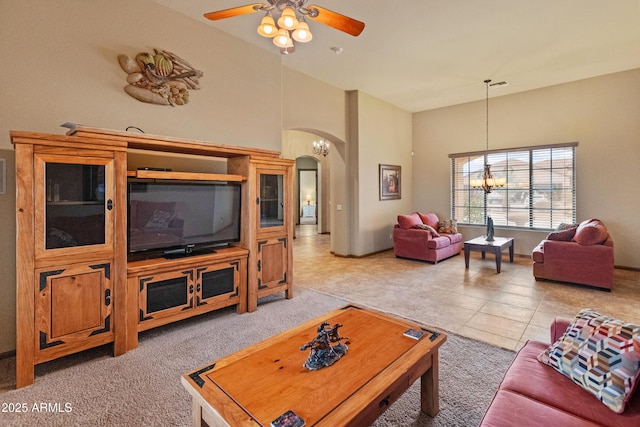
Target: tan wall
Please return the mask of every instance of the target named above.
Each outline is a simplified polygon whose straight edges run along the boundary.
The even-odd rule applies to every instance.
[[[0,105],[0,148],[10,148],[9,130],[24,130],[61,133],[60,123],[69,121],[99,127],[123,130],[133,124],[148,133],[192,138],[228,144],[274,149],[280,149],[282,113],[280,108],[281,60],[279,55],[253,46],[148,0],[79,1],[61,0],[50,2],[27,0],[16,2],[2,1],[0,18],[2,63],[0,86],[3,101]],[[142,103],[123,92],[127,76],[116,61],[119,54],[135,55],[154,48],[165,49],[175,53],[203,72],[200,90],[191,91],[189,105],[173,107]],[[264,108],[263,99],[272,100],[276,108]]]
[[[124,130],[127,126],[134,125],[149,133],[191,138],[226,144],[280,150],[282,145],[283,112],[282,101],[283,70],[279,53],[258,48],[148,0],[79,1],[61,0],[54,2],[0,0],[0,53],[3,59],[0,77],[0,155],[7,160],[9,181],[6,195],[0,195],[0,212],[4,245],[0,261],[0,354],[15,349],[15,185],[13,181],[13,150],[9,136],[10,129],[62,134],[67,130],[59,127],[61,123],[71,121],[91,126]],[[140,103],[125,93],[126,75],[117,62],[118,54],[134,55],[155,48],[165,49],[174,52],[204,72],[200,90],[191,91],[189,104],[180,108]],[[286,110],[296,118],[287,122],[289,127],[315,126],[345,138],[344,92],[305,76],[293,73],[288,82],[295,85],[296,95],[304,99],[315,97],[312,120],[305,120],[305,110]],[[132,155],[132,165],[180,167],[184,160]]]
[[[3,242],[0,273],[0,353],[15,349],[15,185],[13,181],[13,150],[9,138],[10,129],[62,133],[59,124],[67,121],[120,130],[132,124],[152,133],[214,141],[220,143],[278,150],[288,141],[282,130],[299,130],[330,138],[336,143],[327,159],[330,173],[328,215],[332,238],[331,250],[340,255],[362,255],[391,247],[389,235],[397,214],[415,210],[433,210],[443,217],[449,217],[449,168],[447,153],[482,149],[484,145],[484,102],[479,102],[420,113],[412,115],[360,92],[349,93],[281,66],[280,56],[253,46],[147,0],[77,1],[0,0],[0,53],[3,59],[0,86],[0,156],[7,159],[8,192],[0,197]],[[616,242],[616,263],[640,268],[637,254],[639,233],[634,221],[640,211],[639,198],[630,196],[637,177],[634,171],[640,161],[640,69],[492,100],[491,149],[578,140],[578,218],[597,216],[607,223]],[[131,55],[157,47],[173,51],[204,72],[200,91],[192,91],[189,105],[175,108],[140,103],[123,92],[126,76],[115,60],[120,53]],[[402,165],[402,200],[378,201],[378,167],[379,163]],[[539,238],[538,233],[518,233],[516,249],[525,254]],[[166,165],[166,158],[152,160]],[[142,165],[151,160],[137,157]],[[480,96],[485,88],[479,83]]]
[[[318,176],[318,194],[319,198],[318,211],[318,233],[330,232],[330,221],[329,217],[331,200],[329,191],[331,170],[330,165],[331,156],[335,150],[335,139],[331,143],[332,147],[329,155],[326,157],[314,154],[312,148],[312,143],[321,137],[308,132],[288,130],[283,132],[283,140],[282,155],[284,158],[295,159],[307,157],[313,158],[318,162],[317,166]],[[344,145],[344,143],[338,142],[338,144]]]
[[[354,198],[357,202],[354,208],[354,220],[350,235],[352,242],[353,255],[365,255],[393,247],[391,236],[397,215],[411,212],[413,208],[412,159],[412,115],[408,112],[361,92],[353,93],[353,100],[357,105],[357,127],[353,129],[356,135],[357,159],[353,159],[357,164],[350,163],[349,166],[357,171],[357,181],[354,185]],[[379,164],[387,164],[401,166],[401,199],[379,200]]]
[[[283,66],[282,100],[283,120],[283,129],[308,131],[333,140],[346,141],[347,129],[346,104],[346,96],[344,91]]]
[[[578,141],[576,158],[577,176],[577,221],[595,217],[605,222],[615,242],[615,265],[640,268],[640,229],[637,225],[640,208],[640,199],[637,195],[638,168],[640,158],[640,69],[628,71],[512,95],[499,97],[499,89],[490,92],[489,148],[494,149]],[[433,210],[442,217],[450,217],[450,164],[447,155],[452,153],[484,150],[486,142],[486,130],[485,103],[482,101],[417,113],[413,117],[414,180],[414,200],[416,210]],[[496,234],[514,236],[516,240],[516,253],[527,255],[546,233],[525,231],[517,232],[496,230]],[[463,228],[466,238],[484,233],[482,227]],[[482,94],[485,88],[479,81],[478,90]]]
[[[16,299],[15,270],[16,261],[15,250],[16,229],[15,206],[16,197],[15,188],[15,158],[13,149],[5,150],[0,148],[0,159],[5,159],[6,167],[6,194],[0,194],[0,299],[0,354],[15,348],[16,333],[15,328],[15,303]]]

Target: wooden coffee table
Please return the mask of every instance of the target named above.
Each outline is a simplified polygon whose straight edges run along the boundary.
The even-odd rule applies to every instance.
[[[305,420],[307,426],[369,425],[417,379],[421,379],[421,410],[432,417],[439,411],[438,350],[446,340],[446,333],[371,310],[350,305],[333,311],[182,376],[182,384],[193,397],[193,424],[213,426],[266,426],[290,409]],[[324,321],[343,324],[339,331],[348,347],[347,353],[332,366],[313,371],[307,370],[303,365],[309,354],[309,350],[301,351],[300,347],[316,337],[318,326]],[[420,329],[425,334],[418,340],[403,335],[408,328]]]
[[[496,263],[497,273],[500,273],[501,269],[502,251],[507,248],[509,249],[509,254],[510,262],[513,262],[514,258],[514,238],[494,237],[494,241],[487,241],[485,237],[482,236],[465,242],[464,244],[465,267],[469,269],[469,257],[471,251],[478,251],[482,252],[482,257],[484,260],[486,251],[494,254]]]

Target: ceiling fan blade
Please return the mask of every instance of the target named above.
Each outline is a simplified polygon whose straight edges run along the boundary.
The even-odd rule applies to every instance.
[[[204,17],[211,20],[219,20],[233,17],[252,13],[259,11],[254,7],[262,7],[266,5],[259,3],[255,3],[247,5],[208,13],[204,14]]]
[[[308,16],[309,18],[336,29],[344,32],[353,36],[358,36],[363,30],[366,25],[362,22],[338,13],[316,5],[311,5],[306,8],[311,12]],[[314,10],[317,10],[317,16],[312,16],[315,15]]]

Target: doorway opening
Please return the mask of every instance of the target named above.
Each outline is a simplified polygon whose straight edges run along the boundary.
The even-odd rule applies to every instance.
[[[304,167],[299,167],[297,180],[298,186],[298,224],[303,225],[318,224],[318,176],[317,163],[312,159],[306,159],[316,164],[314,168],[309,168],[310,165],[304,165]]]

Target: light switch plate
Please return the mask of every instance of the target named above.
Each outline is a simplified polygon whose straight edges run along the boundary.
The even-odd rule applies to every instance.
[[[6,192],[6,159],[0,159],[0,194],[5,194]]]

